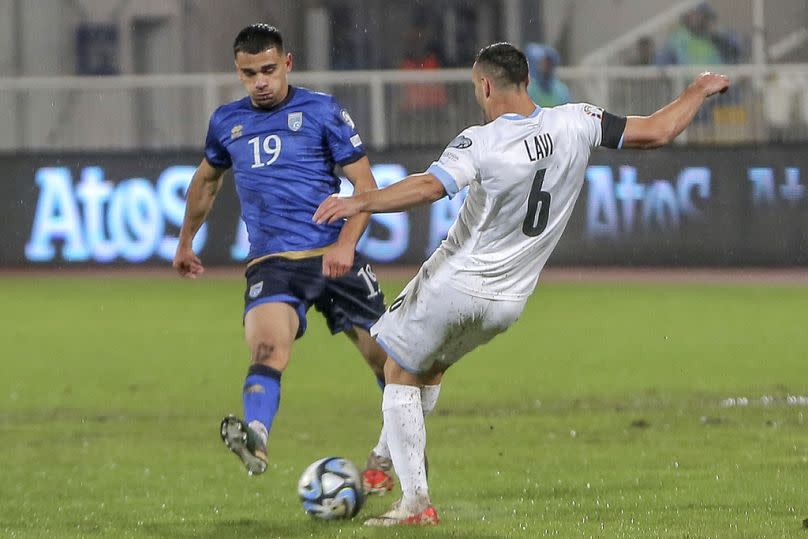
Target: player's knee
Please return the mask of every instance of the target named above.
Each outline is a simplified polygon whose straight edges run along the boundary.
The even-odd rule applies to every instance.
[[[383,369],[385,380],[389,383],[397,378],[401,371],[400,366],[396,362],[391,359],[386,359]]]
[[[419,385],[419,379],[418,375],[409,372],[405,370],[399,365],[392,358],[388,358],[385,364],[384,369],[385,381],[390,384]]]
[[[273,343],[268,341],[259,341],[251,346],[251,363],[267,365],[280,371],[284,370],[288,362],[288,350],[285,350]]]

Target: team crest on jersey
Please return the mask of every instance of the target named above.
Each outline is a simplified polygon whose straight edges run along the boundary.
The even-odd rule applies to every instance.
[[[340,110],[340,115],[342,119],[351,129],[355,129],[355,124],[348,112],[344,109]]]
[[[604,110],[602,108],[596,107],[590,105],[586,105],[583,110],[584,113],[601,121]]]
[[[263,281],[253,284],[250,288],[248,294],[251,299],[254,299],[258,297],[262,290],[263,286]]]
[[[243,131],[243,127],[240,123],[231,129],[231,139],[235,139],[240,137],[242,135]]]
[[[464,149],[469,148],[472,144],[472,140],[464,135],[460,135],[453,140],[449,145],[450,148]]]
[[[294,112],[288,114],[288,127],[293,131],[298,131],[302,128],[303,120],[303,112]]]

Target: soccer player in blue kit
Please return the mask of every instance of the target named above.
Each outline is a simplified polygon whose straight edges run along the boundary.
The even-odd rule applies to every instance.
[[[317,225],[310,218],[320,203],[339,190],[340,181],[333,169],[339,164],[357,194],[377,188],[364,147],[351,118],[332,96],[289,85],[286,77],[292,66],[292,55],[284,51],[281,33],[274,27],[259,23],[244,28],[234,40],[235,69],[249,96],[220,107],[211,115],[204,156],[188,188],[186,211],[173,264],[182,277],[197,278],[205,270],[191,243],[210,211],[227,169],[232,169],[250,244],[246,274],[244,325],[251,361],[243,388],[244,417],[226,416],[221,423],[221,436],[227,447],[241,459],[250,475],[265,472],[267,465],[267,439],[279,405],[281,376],[290,359],[292,344],[306,331],[306,313],[312,305],[323,314],[332,333],[346,332],[383,384],[385,353],[369,335],[368,330],[384,311],[383,297],[371,266],[354,248],[370,218],[366,213],[336,224]]]

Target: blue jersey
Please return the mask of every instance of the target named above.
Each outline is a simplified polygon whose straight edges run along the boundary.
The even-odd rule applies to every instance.
[[[303,251],[324,247],[336,241],[343,224],[319,225],[312,222],[312,216],[321,202],[339,190],[340,179],[334,173],[335,164],[346,165],[355,162],[366,154],[351,118],[332,96],[290,85],[287,97],[270,110],[254,107],[249,97],[221,106],[211,116],[205,149],[205,159],[215,168],[233,168],[236,188],[241,206],[241,216],[246,224],[250,245],[249,259],[280,252]]]

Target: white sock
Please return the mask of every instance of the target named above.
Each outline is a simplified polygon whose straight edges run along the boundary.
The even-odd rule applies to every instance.
[[[390,459],[390,451],[388,446],[387,437],[387,430],[386,426],[383,421],[379,439],[376,446],[373,448],[373,452],[378,456],[386,459]]]
[[[441,387],[439,383],[438,385],[426,385],[421,388],[421,400],[424,417],[428,416],[435,408],[440,392]]]
[[[424,450],[426,443],[426,434],[419,387],[394,384],[389,384],[385,387],[382,408],[392,462],[402,488],[404,508],[412,512],[420,512],[430,504],[424,464]]]
[[[421,400],[423,413],[424,417],[428,416],[434,408],[437,402],[440,392],[441,384],[424,386],[421,389]],[[387,439],[387,430],[383,424],[378,442],[372,451],[378,456],[387,459],[391,459]]]

